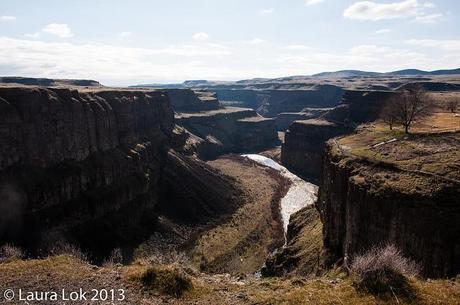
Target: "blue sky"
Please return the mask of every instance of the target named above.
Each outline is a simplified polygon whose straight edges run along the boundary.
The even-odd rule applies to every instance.
[[[108,85],[122,85],[157,82],[176,82],[188,79],[233,80],[257,77],[275,77],[293,75],[306,75],[318,72],[345,69],[357,69],[383,72],[408,68],[416,68],[429,70],[460,67],[460,0],[373,0],[367,1],[345,0],[152,0],[80,0],[68,1],[0,0],[0,75],[14,75],[57,78],[94,78]]]

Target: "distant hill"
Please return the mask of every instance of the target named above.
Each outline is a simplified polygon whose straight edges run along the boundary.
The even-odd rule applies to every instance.
[[[426,71],[415,69],[409,69],[391,72],[386,74],[397,75],[451,75],[460,74],[460,68],[458,69],[444,70]]]
[[[446,75],[451,75],[460,74],[460,68],[458,69],[445,70],[425,71],[417,69],[407,69],[384,73],[363,71],[359,70],[343,70],[331,72],[324,72],[312,75],[312,77],[317,78],[334,78],[357,77],[367,77],[390,76],[394,75],[397,76],[423,76]]]
[[[355,77],[373,77],[381,75],[382,73],[375,72],[371,72],[356,70],[339,70],[341,71],[329,72],[324,72],[312,75],[312,77],[317,78],[336,78]]]

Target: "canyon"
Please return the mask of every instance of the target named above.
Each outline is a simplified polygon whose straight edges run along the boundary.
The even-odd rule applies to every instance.
[[[379,118],[383,103],[398,93],[396,89],[422,82],[432,97],[441,103],[450,96],[460,96],[459,79],[451,75],[396,76],[392,75],[350,76],[322,76],[314,78],[255,79],[229,83],[194,81],[179,85],[108,88],[94,81],[1,78],[0,90],[0,245],[8,243],[22,247],[33,260],[48,256],[57,245],[73,244],[87,254],[89,261],[100,269],[117,249],[121,250],[124,268],[133,268],[138,261],[151,260],[164,264],[177,263],[195,268],[189,275],[214,287],[227,286],[255,301],[252,289],[265,289],[262,277],[322,277],[338,266],[346,270],[353,258],[377,245],[392,244],[420,265],[422,277],[437,278],[455,277],[460,271],[459,209],[460,171],[460,118],[439,109],[425,122],[416,122],[412,135],[405,135],[399,130],[389,131]],[[220,289],[216,293],[223,303],[232,302]],[[124,281],[125,269],[114,269]],[[331,280],[342,277],[341,271]],[[287,289],[279,282],[279,289]]]

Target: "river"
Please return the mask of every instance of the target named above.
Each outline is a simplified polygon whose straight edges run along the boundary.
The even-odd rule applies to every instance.
[[[255,154],[246,154],[242,157],[246,157],[258,163],[269,167],[280,172],[280,174],[291,181],[291,185],[285,196],[281,199],[280,208],[283,224],[284,232],[286,235],[290,217],[290,216],[305,207],[314,204],[317,198],[318,190],[318,186],[317,186],[302,179],[292,173],[286,168],[273,160],[264,156]]]

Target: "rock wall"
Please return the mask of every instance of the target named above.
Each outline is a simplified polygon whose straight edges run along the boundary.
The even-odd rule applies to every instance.
[[[460,211],[458,203],[460,189],[458,185],[436,178],[403,172],[343,155],[332,140],[328,145],[324,162],[317,207],[320,213],[323,224],[324,245],[330,256],[330,262],[342,259],[349,261],[357,254],[375,245],[391,243],[397,246],[403,253],[422,265],[424,275],[429,277],[454,276],[460,272]],[[413,190],[395,186],[404,182],[413,186]],[[379,177],[385,177],[390,185],[383,184]]]
[[[324,118],[336,122],[343,122],[351,124],[359,124],[361,123],[375,121],[378,117],[380,110],[386,99],[397,93],[390,91],[372,91],[346,90],[340,103],[340,104],[332,110],[325,114]]]
[[[72,230],[119,210],[153,209],[158,200],[158,187],[174,122],[172,109],[167,95],[161,91],[98,90],[86,91],[24,87],[2,87],[0,91],[0,185],[0,242],[12,241],[32,247],[31,243],[50,242],[49,232],[55,230],[65,235],[71,235]]]
[[[282,146],[282,163],[289,169],[300,176],[311,178],[318,178],[320,174],[321,162],[326,141],[334,137],[352,132],[355,127],[359,124],[376,120],[380,110],[385,100],[395,93],[390,91],[366,91],[346,90],[339,105],[326,113],[321,115],[321,119],[316,120],[296,121],[290,126],[285,135],[285,142]]]
[[[344,134],[351,131],[351,130],[343,125],[324,120],[307,120],[303,121],[295,121],[285,133],[285,139],[282,145],[281,156],[282,164],[294,173],[302,177],[315,180],[319,178],[320,174],[324,149],[326,141],[336,136]]]
[[[334,108],[306,108],[302,110],[304,111],[291,113],[292,112],[284,112],[277,115],[275,119],[278,132],[279,131],[283,131],[287,130],[294,121],[314,119],[319,118],[324,115],[328,112]]]
[[[221,109],[212,111],[196,113],[183,113],[176,115],[176,122],[198,138],[201,148],[198,155],[204,159],[211,159],[223,154],[230,153],[255,152],[275,146],[278,142],[275,120],[261,117],[254,110],[250,109],[228,107]]]
[[[260,114],[266,117],[273,117],[282,112],[299,112],[308,107],[315,107],[319,108],[336,106],[341,100],[344,90],[338,87],[330,85],[317,85],[314,89],[304,90],[288,90],[284,89],[276,90],[258,90],[236,89],[215,89],[218,97],[221,101],[227,101],[238,102],[237,106],[253,108]]]
[[[190,112],[207,111],[222,108],[215,94],[215,93],[207,91],[195,91],[188,89],[168,89],[167,92],[175,112]]]
[[[222,216],[228,214],[238,207],[240,203],[237,197],[241,196],[241,192],[235,185],[234,179],[224,175],[199,159],[192,156],[186,156],[173,150],[169,151],[161,182],[161,198],[157,210],[162,214],[181,223],[191,224],[204,223]]]

